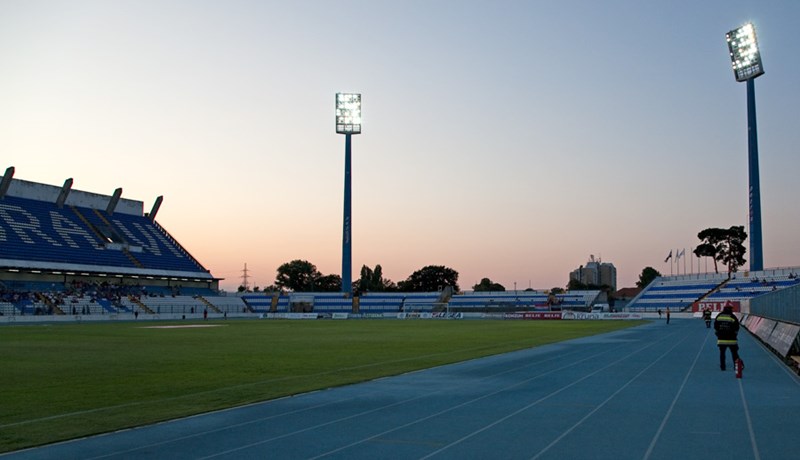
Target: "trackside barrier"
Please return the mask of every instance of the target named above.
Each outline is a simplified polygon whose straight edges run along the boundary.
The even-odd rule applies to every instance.
[[[782,357],[786,358],[792,349],[800,334],[800,325],[782,322],[754,315],[744,315],[740,322],[745,328],[760,339]]]
[[[644,314],[628,312],[606,313],[575,312],[571,311],[555,312],[546,311],[544,312],[521,312],[487,313],[439,312],[435,313],[427,312],[408,312],[392,313],[358,314],[338,312],[331,314],[303,313],[266,313],[262,317],[266,319],[291,319],[300,320],[332,318],[337,320],[354,319],[402,319],[406,320],[421,319],[465,319],[469,318],[477,319],[512,320],[640,320],[644,318]]]
[[[574,312],[573,312],[567,311],[562,313],[562,319],[567,320],[639,320],[643,319],[643,315],[640,313],[625,312],[609,313]]]
[[[269,319],[286,319],[301,320],[318,319],[319,315],[316,313],[293,313],[265,313],[262,318]]]
[[[558,320],[562,319],[562,312],[514,312],[512,313],[504,313],[502,318],[507,320],[509,319],[516,320],[514,319],[531,320]]]

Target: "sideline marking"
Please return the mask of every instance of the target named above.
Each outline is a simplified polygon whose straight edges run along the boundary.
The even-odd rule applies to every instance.
[[[760,456],[753,428],[752,421],[750,417],[749,411],[743,388],[742,380],[738,381],[742,401],[748,429],[754,456],[755,460],[760,460]]]

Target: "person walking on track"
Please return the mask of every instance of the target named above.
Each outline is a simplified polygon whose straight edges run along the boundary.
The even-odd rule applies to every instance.
[[[739,358],[738,350],[739,350],[737,338],[740,326],[738,318],[733,313],[733,308],[730,306],[725,306],[722,311],[716,317],[714,324],[715,333],[717,337],[717,344],[719,349],[720,365],[721,370],[726,370],[726,349],[730,347],[732,359],[735,366]]]
[[[712,317],[712,313],[710,309],[709,308],[705,308],[702,313],[702,317],[705,322],[706,326],[706,328],[710,328]]]

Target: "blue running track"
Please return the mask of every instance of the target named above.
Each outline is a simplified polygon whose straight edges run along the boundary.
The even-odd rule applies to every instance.
[[[800,378],[746,331],[740,333],[741,355],[746,364],[744,379],[736,379],[730,362],[727,371],[720,371],[714,333],[699,319],[675,319],[668,325],[660,321],[630,329],[348,386],[7,454],[1,459],[319,459],[640,459],[777,459],[800,458],[793,441],[800,431]]]

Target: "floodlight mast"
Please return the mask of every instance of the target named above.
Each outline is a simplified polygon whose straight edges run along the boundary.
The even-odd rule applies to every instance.
[[[353,93],[336,93],[336,133],[345,135],[345,155],[344,202],[342,260],[342,292],[352,296],[352,225],[351,206],[352,188],[351,165],[351,135],[361,133],[361,94]]]
[[[764,74],[755,28],[750,22],[742,26],[727,33],[726,37],[730,54],[735,77],[738,82],[746,81],[747,87],[748,143],[749,187],[749,220],[750,242],[750,271],[763,271],[762,229],[761,214],[760,185],[755,96],[754,79]]]

